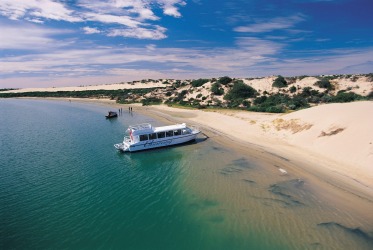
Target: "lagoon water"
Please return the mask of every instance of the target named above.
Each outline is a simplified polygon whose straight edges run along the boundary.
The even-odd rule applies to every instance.
[[[135,109],[132,115],[125,110],[117,119],[107,120],[103,117],[108,112],[108,107],[64,101],[13,99],[0,99],[0,249],[43,249],[47,248],[100,249],[116,248],[125,249],[373,249],[373,227],[371,217],[362,217],[343,207],[337,207],[325,200],[316,184],[305,176],[292,174],[285,176],[280,175],[277,168],[287,160],[268,156],[262,158],[226,148],[212,140],[197,139],[196,143],[175,147],[125,154],[116,151],[112,144],[121,142],[127,125],[146,122],[161,125],[160,121],[137,114]]]

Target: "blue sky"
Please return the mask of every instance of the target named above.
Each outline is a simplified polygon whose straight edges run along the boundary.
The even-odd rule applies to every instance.
[[[73,86],[125,82],[134,80],[170,78],[179,79],[189,79],[218,77],[227,75],[231,77],[254,77],[274,75],[286,76],[355,73],[373,73],[373,0],[367,0],[215,0],[110,0],[106,1],[86,0],[0,0],[0,88]]]

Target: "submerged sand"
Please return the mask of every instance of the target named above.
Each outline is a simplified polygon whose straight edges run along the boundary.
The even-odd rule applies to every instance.
[[[203,133],[219,144],[231,149],[251,161],[258,161],[265,169],[258,170],[258,180],[253,171],[240,174],[235,182],[225,185],[220,183],[214,188],[217,199],[232,202],[231,196],[248,192],[242,189],[242,180],[249,182],[254,179],[263,183],[268,182],[266,186],[275,187],[279,185],[297,185],[292,182],[305,183],[312,191],[304,193],[304,200],[308,194],[316,206],[310,206],[313,210],[308,214],[315,218],[302,218],[296,224],[303,220],[319,221],[320,225],[326,221],[327,225],[341,225],[353,229],[359,228],[366,232],[371,232],[373,219],[373,214],[369,213],[373,203],[373,131],[373,119],[369,114],[373,114],[373,102],[365,101],[351,103],[323,105],[287,114],[273,114],[226,110],[195,110],[183,109],[165,106],[153,106],[149,107],[135,106],[134,110],[172,123],[181,122],[198,125]],[[195,187],[196,193],[203,192],[202,183],[194,182],[187,188]],[[242,197],[235,200],[238,211],[244,207]],[[208,172],[203,179],[208,180],[215,172]],[[329,221],[335,214],[341,214],[335,222]],[[286,219],[292,217],[292,211],[287,211]],[[211,193],[200,196],[207,198],[211,196]],[[268,189],[264,184],[263,191],[267,193]],[[287,171],[285,177],[280,170]],[[270,176],[262,177],[263,172]]]

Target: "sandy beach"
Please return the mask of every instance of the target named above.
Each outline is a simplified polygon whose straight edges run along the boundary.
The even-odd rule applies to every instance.
[[[206,110],[200,110],[171,107],[165,105],[143,106],[139,104],[123,105],[115,103],[115,101],[106,99],[83,99],[72,99],[73,101],[98,103],[110,107],[115,110],[121,107],[125,110],[132,106],[134,111],[160,119],[168,123],[183,122],[196,125],[210,138],[231,147],[241,147],[244,151],[251,147],[261,148],[278,156],[298,162],[305,170],[343,180],[354,186],[364,189],[368,193],[373,194],[373,134],[371,129],[373,125],[373,118],[367,114],[373,113],[373,102],[369,101],[346,103],[339,103],[322,105],[286,114],[274,114],[220,109]],[[60,98],[47,98],[51,100]]]
[[[288,173],[301,171],[328,182],[332,180],[339,184],[334,184],[357,195],[362,196],[369,200],[373,200],[373,134],[371,129],[373,125],[373,118],[367,114],[373,113],[373,102],[369,101],[346,103],[338,103],[322,105],[286,114],[276,114],[220,109],[208,109],[200,110],[171,107],[164,105],[144,106],[140,104],[122,105],[108,99],[62,99],[67,101],[90,102],[106,106],[114,110],[121,107],[126,111],[130,105],[134,111],[153,117],[166,123],[178,123],[184,122],[198,126],[203,133],[211,139],[226,146],[237,149],[244,153],[250,150],[259,154],[263,151],[293,163],[284,167]],[[61,98],[46,98],[54,100],[61,100]]]
[[[373,134],[370,130],[373,126],[373,102],[355,102],[342,104],[328,104],[287,114],[271,114],[229,110],[209,111],[181,109],[166,106],[136,107],[137,110],[176,122],[185,122],[199,125],[202,130],[212,137],[227,145],[234,146],[248,147],[253,146],[262,148],[269,152],[294,161],[305,162],[304,166],[308,165],[308,171],[321,173],[327,176],[331,175],[336,178],[343,179],[353,185],[364,189],[368,193],[373,194]]]
[[[370,130],[373,126],[373,119],[366,114],[373,113],[373,102],[364,101],[351,103],[323,105],[287,114],[271,114],[229,110],[193,110],[170,107],[163,105],[146,107],[136,106],[134,110],[173,122],[185,122],[196,125],[211,138],[232,147],[240,147],[244,150],[250,147],[261,148],[276,155],[298,163],[298,166],[304,170],[319,176],[334,178],[347,183],[352,186],[362,190],[370,197],[373,192],[373,134]]]

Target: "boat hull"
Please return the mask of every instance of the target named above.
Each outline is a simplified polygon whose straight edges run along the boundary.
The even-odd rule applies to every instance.
[[[195,140],[199,132],[198,130],[198,133],[194,133],[186,135],[176,136],[169,138],[151,140],[145,141],[147,142],[142,142],[131,144],[125,142],[118,144],[113,145],[119,150],[123,151],[124,152],[133,152],[151,149],[170,146],[187,143],[188,142]]]

